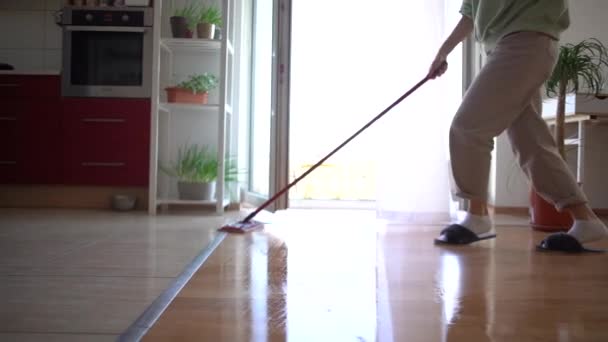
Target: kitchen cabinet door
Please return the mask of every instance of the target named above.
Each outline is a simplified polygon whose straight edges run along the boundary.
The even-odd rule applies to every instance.
[[[149,158],[149,129],[150,105],[148,101],[125,99],[65,99],[64,104],[65,139],[64,143],[66,155],[64,161],[66,183],[78,185],[131,186],[148,186]]]
[[[0,108],[0,184],[12,184],[17,182],[18,178],[18,132],[19,120],[22,119],[19,101],[3,99]]]
[[[61,140],[62,131],[61,112],[61,105],[59,99],[35,98],[21,104],[23,109],[18,129],[19,134],[18,145],[19,183],[30,184],[58,184],[62,182],[61,169],[63,154]]]

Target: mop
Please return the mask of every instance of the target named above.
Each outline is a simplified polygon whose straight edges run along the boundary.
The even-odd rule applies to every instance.
[[[263,223],[252,219],[272,203],[323,163],[339,150],[383,116],[402,101],[414,92],[430,79],[432,78],[428,75],[413,87],[405,93],[389,106],[336,148],[331,152],[311,167],[304,173],[275,194],[247,216],[243,220],[225,225],[218,230],[233,233],[243,233],[264,228],[263,227]],[[446,64],[444,61],[444,65],[440,66],[438,69]]]

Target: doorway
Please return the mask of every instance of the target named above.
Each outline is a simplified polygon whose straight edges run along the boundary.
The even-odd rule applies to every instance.
[[[337,0],[329,2],[318,0],[299,1],[253,0],[252,86],[249,162],[249,192],[263,201],[303,173],[365,124],[423,77],[436,50],[459,19],[458,4],[448,0],[443,0],[406,4],[383,0],[371,7],[362,1]],[[433,96],[430,92],[442,93],[443,102],[457,103],[462,93],[462,50],[456,49],[450,57],[450,79],[421,91],[386,116],[401,117],[399,123],[403,125],[403,117],[415,118],[407,129],[409,137],[402,139],[388,117],[371,127],[290,190],[288,200],[276,208],[326,208],[377,209],[379,179],[384,194],[391,184],[387,184],[386,169],[390,167],[393,156],[389,140],[393,137],[406,145],[393,147],[412,152],[426,161],[424,154],[443,153],[443,133],[432,132],[431,144],[417,146],[415,141],[425,139],[425,131],[444,129],[447,117],[453,113],[450,106],[429,109]],[[441,193],[447,186],[447,175],[442,176],[441,184],[433,185],[440,201],[447,197]],[[448,166],[448,160],[442,154],[429,161],[443,170]],[[413,175],[403,173],[403,178],[428,177],[419,167]],[[384,18],[371,25],[363,25],[367,18]],[[423,34],[415,29],[424,20],[427,31]],[[401,177],[391,170],[390,177]],[[425,112],[429,115],[425,120],[420,114]],[[418,19],[413,13],[424,13]]]
[[[300,1],[292,0],[289,132],[289,181],[296,178],[373,118],[422,77],[436,50],[460,17],[457,3],[447,0],[436,0],[415,4],[382,0],[373,4],[357,0],[336,0],[332,1],[314,0]],[[395,129],[386,124],[391,116],[417,115],[426,109],[420,104],[411,105],[416,100],[406,99],[405,103],[360,135],[312,173],[289,192],[290,208],[330,208],[375,209],[379,193],[378,179],[383,177],[391,151],[387,151],[386,135],[396,135]],[[462,74],[461,51],[457,48],[450,57],[450,74]],[[436,20],[438,27],[431,32],[415,31],[415,20]],[[459,96],[462,90],[460,77],[451,77],[448,88],[452,94]],[[405,151],[420,146],[400,146]],[[411,16],[415,12],[422,13],[420,19]],[[420,92],[411,98],[419,97]]]

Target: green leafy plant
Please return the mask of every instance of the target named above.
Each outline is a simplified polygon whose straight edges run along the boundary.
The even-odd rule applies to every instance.
[[[198,23],[205,24],[211,24],[222,27],[222,18],[221,11],[217,7],[213,6],[207,6],[203,5],[199,10],[197,19]]]
[[[190,90],[194,93],[204,93],[214,89],[218,86],[219,80],[215,75],[208,73],[201,74],[196,74],[192,75],[186,80],[178,84],[177,87]]]
[[[193,144],[178,148],[178,154],[177,161],[168,167],[161,166],[161,170],[170,176],[184,182],[199,183],[206,183],[211,182],[217,179],[219,162],[216,154],[211,151],[206,147]],[[226,159],[224,165],[224,178],[226,182],[232,182],[237,180],[239,172],[236,163],[234,159]]]
[[[176,8],[173,15],[176,17],[184,17],[188,23],[188,28],[193,29],[196,25],[198,20],[198,16],[200,9],[198,5],[189,2],[185,6],[180,8]]]
[[[568,93],[577,93],[581,90],[600,98],[600,94],[605,84],[604,67],[608,67],[608,50],[598,39],[591,38],[575,44],[566,44],[560,47],[559,55],[557,63],[550,77],[546,83],[546,92],[548,97],[557,97],[558,101],[555,130],[555,139],[561,156],[565,159],[565,147],[564,140],[565,130],[564,126],[565,122],[565,113],[566,97]]]

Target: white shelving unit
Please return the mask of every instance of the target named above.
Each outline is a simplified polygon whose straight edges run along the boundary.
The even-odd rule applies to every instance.
[[[215,207],[216,214],[222,214],[230,202],[224,178],[224,172],[226,157],[231,152],[230,139],[233,102],[234,25],[232,21],[235,0],[217,0],[223,19],[222,35],[220,40],[189,38],[171,38],[168,15],[173,9],[163,9],[163,4],[173,1],[154,0],[155,16],[153,69],[156,71],[153,78],[153,89],[150,163],[149,212],[152,216],[157,213],[159,206],[164,207],[171,205],[193,205]],[[191,138],[195,140],[216,135],[215,148],[219,162],[215,198],[211,201],[180,200],[173,190],[176,180],[163,175],[160,171],[160,165],[174,161],[176,146],[181,145],[178,141]],[[165,88],[178,82],[175,75],[176,63],[184,54],[194,61],[193,72],[204,69],[217,75],[220,81],[218,87],[209,96],[209,104],[202,105],[175,103],[168,103],[165,99]],[[195,122],[192,126],[184,125],[197,136],[189,136],[175,127],[177,120],[190,120]],[[196,126],[197,120],[217,121],[217,126],[210,125],[203,127]]]

